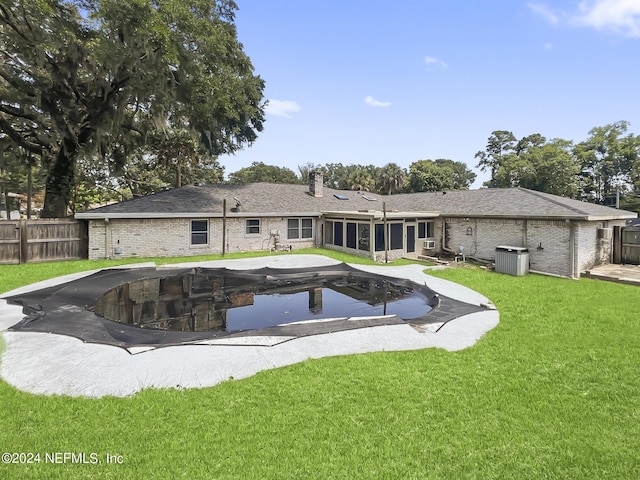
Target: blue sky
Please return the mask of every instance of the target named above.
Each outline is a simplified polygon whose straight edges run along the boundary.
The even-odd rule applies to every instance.
[[[266,81],[265,97],[269,99],[265,128],[255,143],[237,154],[220,159],[228,174],[256,161],[289,168],[297,173],[297,165],[334,163],[383,165],[392,161],[405,168],[415,160],[445,158],[463,162],[478,174],[476,189],[489,177],[476,169],[475,152],[483,150],[493,130],[511,130],[517,138],[536,133],[577,142],[587,139],[589,129],[622,120],[631,122],[630,133],[640,134],[640,0],[469,1],[399,0],[395,2],[371,0],[236,0],[239,7],[236,19],[239,38],[259,75]]]

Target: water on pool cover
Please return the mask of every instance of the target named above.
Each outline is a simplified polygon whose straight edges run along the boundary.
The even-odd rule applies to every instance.
[[[216,274],[193,273],[177,276],[142,279],[119,286],[105,293],[95,305],[95,312],[107,319],[144,328],[178,331],[236,331],[265,328],[277,325],[319,319],[395,315],[405,320],[420,318],[428,313],[437,302],[434,293],[427,289],[414,288],[415,284],[388,279],[363,273],[343,275],[292,277],[285,275],[276,277],[262,276],[256,277],[234,273]]]

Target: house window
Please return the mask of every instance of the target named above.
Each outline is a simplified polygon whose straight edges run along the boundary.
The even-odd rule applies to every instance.
[[[348,222],[347,221],[346,238],[346,246],[349,248],[355,249],[356,247],[356,223]]]
[[[311,218],[302,218],[302,238],[313,238],[313,219]]]
[[[289,218],[287,225],[287,237],[289,240],[296,239],[304,239],[313,238],[313,218]]]
[[[245,223],[245,232],[247,235],[260,234],[260,219],[247,219]]]
[[[191,220],[191,245],[208,245],[208,220]]]
[[[341,246],[343,245],[343,232],[344,224],[345,223],[336,221],[335,223],[334,221],[334,245]]]
[[[390,231],[390,244],[389,246],[390,250],[398,250],[403,249],[404,242],[403,241],[403,223],[394,223],[389,225]]]
[[[370,228],[369,224],[359,223],[358,226],[358,250],[369,251],[370,249]]]
[[[402,250],[404,247],[404,230],[403,223],[390,223],[388,226],[388,248],[391,250]],[[375,224],[375,241],[374,245],[375,251],[383,251],[385,247],[385,233],[384,224]]]
[[[325,232],[324,230],[325,237],[324,242],[325,240],[325,244],[333,244],[334,225],[334,221],[325,221]]]
[[[376,224],[375,227],[375,251],[383,251],[385,247],[384,232],[384,225],[382,224]]]
[[[418,238],[422,239],[427,238],[434,238],[434,221],[423,221],[418,223]]]

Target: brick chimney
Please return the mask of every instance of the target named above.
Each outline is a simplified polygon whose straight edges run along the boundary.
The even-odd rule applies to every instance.
[[[321,171],[313,171],[309,173],[309,194],[316,198],[321,198],[323,195],[323,175]]]

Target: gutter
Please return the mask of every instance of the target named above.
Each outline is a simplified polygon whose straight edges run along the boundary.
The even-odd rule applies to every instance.
[[[588,216],[585,220],[591,221],[595,221],[618,220],[623,220],[632,218],[636,218],[638,217],[636,213],[634,212],[628,212],[629,214],[628,215],[624,215],[610,216],[600,215]]]
[[[590,220],[591,217],[586,215],[578,216],[530,215],[522,214],[523,215],[511,214],[507,215],[491,214],[450,214],[442,213],[441,216],[449,218],[464,218],[487,219],[506,219],[529,220],[549,220],[562,221],[571,219],[572,220]],[[601,218],[604,219],[618,218],[609,216]]]
[[[606,215],[590,215],[586,214],[582,215],[532,215],[524,214],[520,215],[514,214],[505,215],[495,214],[449,214],[442,212],[441,216],[449,218],[483,218],[506,219],[531,220],[551,220],[562,221],[566,220],[585,221],[621,220],[639,217],[633,212],[627,212],[626,214]]]
[[[74,214],[74,218],[83,220],[112,219],[155,219],[178,218],[223,218],[223,214],[216,212],[180,213],[161,213],[157,212],[145,213],[93,213],[87,212]],[[225,217],[230,218],[281,217],[320,217],[322,212],[269,212],[265,213],[251,212],[229,212]]]
[[[575,216],[527,215],[449,214],[441,212],[417,212],[388,212],[389,216],[395,216],[399,218],[421,216],[433,216],[432,218],[444,217],[449,218],[502,219],[535,220],[549,220],[562,221],[566,220],[583,221],[593,221],[622,220],[639,218],[633,211],[623,215],[590,215]],[[93,219],[104,219],[108,218],[117,219],[186,218],[222,218],[222,212],[204,212],[190,213],[186,212],[176,213],[159,212],[131,213],[103,213],[81,212],[75,214],[73,218],[86,220]],[[324,215],[356,216],[360,215],[369,219],[375,212],[341,211],[288,212],[229,212],[226,218],[273,217],[320,217]],[[383,217],[375,215],[376,220]]]

